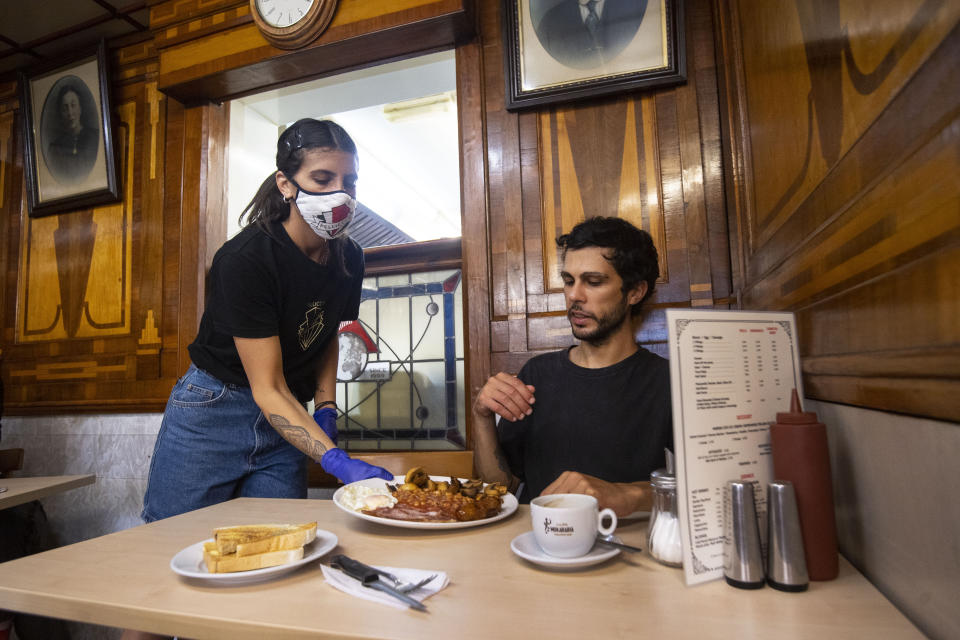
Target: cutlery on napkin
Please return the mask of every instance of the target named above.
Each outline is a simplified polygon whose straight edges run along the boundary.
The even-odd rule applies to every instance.
[[[413,605],[401,601],[396,594],[374,589],[376,587],[366,586],[359,578],[353,577],[341,569],[321,563],[321,570],[327,583],[341,591],[368,600],[391,605],[398,608],[405,609]],[[446,587],[450,580],[445,572],[382,566],[373,566],[372,569],[381,575],[389,574],[401,583],[416,584],[432,576],[433,579],[413,590],[401,594],[419,603]],[[393,586],[392,581],[383,583],[388,586]]]

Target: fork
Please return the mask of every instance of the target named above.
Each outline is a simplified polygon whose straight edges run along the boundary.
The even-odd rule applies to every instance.
[[[410,583],[403,585],[399,585],[395,588],[402,593],[407,593],[415,591],[426,585],[437,577],[435,573],[415,583]]]
[[[393,588],[402,593],[407,593],[419,589],[437,577],[437,574],[432,574],[416,583],[403,583],[396,575],[377,568],[353,561],[360,565],[364,568],[377,574],[389,580],[393,583]]]
[[[394,588],[403,593],[414,591],[424,586],[437,577],[435,573],[423,579],[416,583],[403,583],[394,575],[384,571],[374,568],[374,571],[380,575],[388,579],[394,583]]]

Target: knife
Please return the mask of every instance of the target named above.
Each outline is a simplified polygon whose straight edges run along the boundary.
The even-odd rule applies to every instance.
[[[330,566],[340,569],[353,578],[358,580],[365,587],[374,589],[388,594],[398,599],[414,609],[421,611],[426,611],[426,607],[419,601],[401,592],[380,580],[380,572],[376,569],[343,555],[338,555],[331,558]]]

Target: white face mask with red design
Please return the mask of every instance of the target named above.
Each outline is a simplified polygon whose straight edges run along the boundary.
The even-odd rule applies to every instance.
[[[327,192],[312,192],[304,190],[294,181],[290,180],[298,189],[296,204],[302,217],[317,235],[325,239],[331,240],[343,235],[353,217],[356,208],[357,202],[350,194],[342,190]]]

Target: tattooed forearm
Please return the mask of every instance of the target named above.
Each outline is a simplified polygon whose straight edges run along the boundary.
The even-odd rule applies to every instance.
[[[286,440],[312,458],[319,461],[328,450],[326,446],[321,442],[312,437],[306,428],[292,424],[284,417],[273,413],[270,417],[270,421],[272,425]]]

